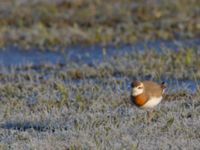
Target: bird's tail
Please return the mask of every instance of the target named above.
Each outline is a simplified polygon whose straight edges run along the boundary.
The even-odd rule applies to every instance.
[[[161,87],[163,90],[167,87],[165,82],[162,82],[161,85]]]

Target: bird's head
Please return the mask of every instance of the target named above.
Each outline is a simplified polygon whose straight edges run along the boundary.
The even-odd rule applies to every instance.
[[[133,81],[131,84],[131,94],[132,96],[136,96],[142,94],[144,91],[144,85],[141,81],[135,80],[137,81]]]

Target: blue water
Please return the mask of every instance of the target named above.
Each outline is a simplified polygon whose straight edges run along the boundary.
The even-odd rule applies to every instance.
[[[62,52],[58,50],[54,52],[52,51],[42,51],[34,48],[29,50],[24,50],[18,47],[14,46],[10,46],[0,49],[0,66],[23,66],[29,64],[33,65],[34,66],[44,64],[65,64],[69,62],[83,63],[87,63],[89,64],[94,62],[95,61],[103,61],[105,57],[115,56],[118,55],[122,55],[129,52],[136,51],[142,51],[150,49],[153,49],[159,52],[163,52],[161,51],[165,49],[170,49],[175,51],[184,47],[184,48],[188,47],[191,48],[200,49],[200,40],[198,39],[195,39],[191,40],[177,40],[169,41],[171,40],[166,41],[160,40],[148,42],[139,42],[132,45],[122,45],[117,47],[113,46],[108,46],[104,47],[99,45],[87,46],[76,46],[68,48],[67,48],[63,51]]]

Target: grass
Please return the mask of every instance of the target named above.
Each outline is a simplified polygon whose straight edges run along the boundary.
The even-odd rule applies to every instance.
[[[177,51],[170,50],[165,48],[159,53],[154,50],[147,50],[143,52],[139,51],[130,52],[124,55],[123,57],[119,56],[115,56],[107,59],[103,62],[99,64],[98,62],[89,65],[85,64],[81,65],[77,64],[70,64],[67,68],[66,73],[63,73],[63,77],[75,79],[88,78],[103,77],[122,76],[133,77],[143,75],[151,76],[156,78],[157,80],[163,77],[175,78],[180,79],[199,79],[200,75],[199,68],[200,62],[198,58],[199,54],[198,50],[192,49],[180,49]]]
[[[12,44],[15,44],[28,49],[32,47],[48,48],[53,50],[57,46],[63,47],[80,44],[107,44],[132,43],[143,40],[165,39],[184,38],[189,38],[198,37],[200,25],[198,11],[199,13],[200,4],[198,0],[188,1],[190,0],[172,0],[166,1],[162,0],[160,1],[152,0],[151,2],[135,0],[137,1],[125,0],[126,1],[112,0],[108,1],[104,0],[96,0],[92,1],[88,0],[81,0],[69,1],[59,0],[61,1],[54,0],[50,2],[45,0],[39,1],[18,0],[17,2],[13,0],[2,0],[0,3],[0,45],[1,47]]]
[[[157,53],[153,50],[149,50],[141,53],[137,52],[133,52],[128,55],[115,56],[107,58],[105,57],[104,62],[96,63],[90,65],[84,64],[70,63],[63,66],[54,65],[35,67],[13,67],[9,68],[1,67],[0,84],[0,149],[89,149],[180,149],[198,149],[200,145],[199,140],[200,136],[199,132],[199,111],[200,107],[199,94],[199,90],[192,94],[184,90],[180,90],[173,94],[169,89],[162,103],[157,107],[155,116],[151,124],[146,124],[146,112],[134,106],[130,103],[130,83],[135,76],[141,79],[147,78],[146,75],[150,74],[150,78],[160,82],[163,78],[168,81],[173,80],[174,76],[176,81],[181,81],[189,79],[194,80],[199,80],[199,74],[198,69],[199,65],[198,52],[194,50],[180,50],[176,52],[163,51],[164,54]],[[174,88],[175,84],[168,87]]]

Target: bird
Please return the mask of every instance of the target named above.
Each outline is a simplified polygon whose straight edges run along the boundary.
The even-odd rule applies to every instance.
[[[165,82],[163,82],[160,84],[157,83],[153,81],[143,80],[145,81],[143,81],[136,80],[131,83],[131,99],[132,101],[137,107],[145,109],[149,109],[153,110],[154,107],[160,103],[163,97],[164,92],[166,88]],[[148,122],[150,122],[152,118],[152,112],[150,112],[146,115],[148,115]]]

